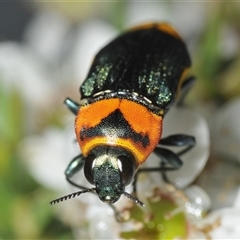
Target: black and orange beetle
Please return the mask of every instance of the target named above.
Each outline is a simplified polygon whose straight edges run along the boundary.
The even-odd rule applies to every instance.
[[[141,201],[125,191],[125,187],[133,181],[135,192],[138,173],[146,171],[161,171],[164,180],[168,181],[165,171],[177,169],[183,164],[179,157],[195,145],[195,138],[187,135],[177,134],[161,139],[163,117],[181,93],[185,92],[194,81],[194,77],[187,77],[191,61],[185,44],[177,32],[169,25],[165,23],[152,23],[136,27],[122,34],[99,51],[94,60],[86,79],[80,87],[81,99],[79,104],[68,98],[64,102],[76,116],[75,125],[76,136],[82,153],[72,160],[65,171],[67,181],[73,185],[83,189],[52,201],[52,204],[74,197],[86,192],[95,192],[101,201],[113,204],[118,200],[122,194],[137,203],[143,205]],[[70,178],[83,168],[86,179],[95,187],[88,189],[74,182]],[[139,168],[147,159],[153,151],[160,157],[160,166],[155,168]],[[186,148],[177,154],[159,145],[181,146]]]

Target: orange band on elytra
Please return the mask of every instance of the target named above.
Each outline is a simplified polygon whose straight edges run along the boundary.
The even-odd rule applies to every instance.
[[[162,127],[162,117],[157,115],[153,113],[148,109],[140,104],[126,99],[112,98],[114,99],[106,99],[98,101],[86,106],[81,107],[77,116],[76,115],[75,128],[78,142],[82,151],[85,156],[95,147],[101,144],[105,144],[113,146],[117,146],[125,148],[132,152],[136,158],[136,164],[140,164],[144,162],[154,149],[160,140]],[[123,115],[124,118],[128,123],[133,131],[144,136],[148,136],[149,140],[149,144],[147,146],[143,146],[141,142],[137,142],[130,138],[123,138],[112,136],[99,136],[89,137],[85,139],[81,140],[80,133],[82,129],[88,129],[97,125],[105,118],[117,109],[119,109]]]

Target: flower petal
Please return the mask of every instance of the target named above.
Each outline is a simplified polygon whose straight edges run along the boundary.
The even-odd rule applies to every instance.
[[[41,184],[56,191],[61,191],[66,193],[67,189],[69,192],[69,187],[65,178],[64,172],[67,166],[70,161],[79,151],[77,144],[74,145],[74,134],[73,129],[67,129],[63,131],[59,129],[49,128],[40,136],[31,136],[24,139],[20,142],[19,147],[22,159],[23,160],[32,176]]]

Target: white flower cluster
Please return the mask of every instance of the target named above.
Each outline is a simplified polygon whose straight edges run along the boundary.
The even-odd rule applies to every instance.
[[[10,88],[16,88],[24,98],[27,109],[26,116],[29,132],[33,131],[36,118],[42,110],[51,111],[56,103],[61,103],[65,96],[64,88],[78,88],[86,75],[95,53],[107,42],[118,33],[111,25],[99,20],[86,21],[73,30],[68,20],[53,12],[41,10],[26,30],[24,43],[4,42],[0,43],[0,72],[3,85],[7,92]],[[40,135],[31,135],[20,142],[19,147],[22,157],[29,171],[36,180],[44,186],[58,192],[60,196],[77,190],[69,188],[64,175],[64,171],[71,159],[80,152],[74,137],[73,117],[66,117],[65,125],[69,126],[62,130],[50,126]],[[172,108],[165,118],[163,125],[163,136],[179,133],[183,133],[195,136],[197,142],[196,147],[182,157],[184,164],[180,170],[168,173],[169,178],[181,189],[186,188],[185,193],[190,199],[185,207],[188,214],[201,218],[202,214],[210,209],[211,202],[205,192],[199,187],[187,187],[193,182],[203,169],[208,158],[210,144],[208,126],[203,117],[195,109],[183,108]],[[79,203],[73,200],[71,204],[67,202],[59,205],[59,216],[63,221],[72,226],[76,239],[87,237],[94,239],[118,239],[122,228],[115,220],[113,211],[108,205],[101,202],[96,195],[89,193],[79,196]],[[143,2],[138,4],[130,3],[126,15],[126,26],[149,20],[169,20],[174,23],[187,38],[196,32],[196,28],[201,29],[200,23],[204,24],[203,5],[194,6],[189,3],[187,8],[191,13],[191,21],[184,19],[185,14],[179,15],[183,3],[176,3],[172,9],[175,14],[153,3],[149,4]],[[239,158],[240,154],[238,145],[240,141],[238,132],[240,100],[237,100],[233,105],[227,106],[215,118],[214,149],[227,154],[230,148],[234,148],[234,157]],[[240,239],[238,224],[240,220],[239,195],[233,208],[215,210],[206,219],[199,224],[198,229],[207,224],[212,224],[220,218],[220,225],[207,233],[214,239]],[[139,199],[144,200],[152,188],[162,186],[160,173],[152,173],[147,176],[143,174],[138,183]],[[153,155],[146,161],[145,166],[156,166],[160,161]],[[116,205],[119,210],[128,204],[128,199],[122,197]],[[89,186],[82,173],[75,177],[75,181]],[[88,232],[81,231],[79,226],[88,221]],[[132,191],[130,186],[127,190]]]

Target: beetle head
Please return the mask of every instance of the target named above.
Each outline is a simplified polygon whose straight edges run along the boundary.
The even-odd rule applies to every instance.
[[[136,166],[134,156],[128,151],[124,149],[119,147],[109,146],[102,145],[94,148],[88,155],[85,159],[84,172],[86,179],[92,184],[96,186],[93,188],[87,189],[69,194],[65,196],[58,198],[50,202],[50,204],[55,204],[68,199],[73,198],[82,194],[82,193],[93,192],[97,193],[101,201],[108,203],[114,203],[119,200],[122,194],[137,204],[144,206],[144,204],[136,198],[129,193],[125,192],[125,188],[133,179],[136,170]]]
[[[85,162],[84,171],[86,179],[92,184],[94,184],[96,188],[96,192],[98,195],[101,201],[105,202],[112,203],[116,202],[124,192],[125,188],[133,179],[136,168],[134,156],[128,151],[122,148],[118,147],[107,146],[103,145],[94,148],[89,154],[86,158]]]

